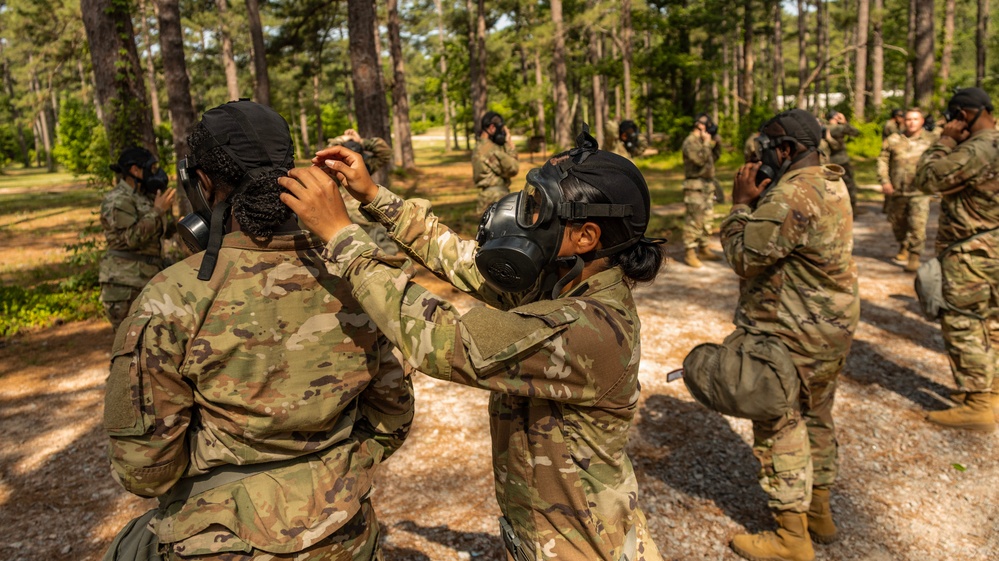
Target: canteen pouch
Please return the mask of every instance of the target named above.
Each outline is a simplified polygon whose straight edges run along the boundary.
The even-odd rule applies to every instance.
[[[918,298],[923,315],[930,320],[938,320],[942,310],[948,307],[943,295],[943,287],[942,268],[939,259],[933,258],[922,264],[917,270],[914,282],[915,291]]]
[[[769,335],[748,333],[739,327],[721,344],[707,343],[696,346],[685,358],[683,380],[693,397],[704,406],[725,415],[762,421],[774,419],[799,406],[798,401],[801,383],[789,352],[779,338]]]

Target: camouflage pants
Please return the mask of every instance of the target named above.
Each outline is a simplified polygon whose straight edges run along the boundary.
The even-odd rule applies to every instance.
[[[682,237],[685,249],[694,249],[707,246],[714,218],[714,180],[688,179],[683,183],[684,191],[685,219]]]
[[[341,186],[341,195],[343,198],[347,212],[353,223],[360,225],[382,251],[390,255],[394,255],[400,251],[398,247],[388,234],[387,229],[381,224],[370,220],[360,211],[360,203],[346,192]]]
[[[769,497],[768,506],[775,511],[807,512],[813,487],[830,487],[836,479],[838,468],[838,449],[832,411],[837,378],[845,362],[845,357],[834,361],[821,361],[791,352],[803,384],[800,399],[800,411],[792,411],[780,418],[767,422],[753,421],[754,441],[753,452],[762,465],[758,480]]]
[[[890,197],[888,205],[888,219],[892,227],[896,241],[900,244],[901,248],[918,255],[922,253],[926,240],[926,231],[929,214],[931,197],[922,195],[908,196],[895,195]]]
[[[484,213],[492,204],[500,200],[510,192],[508,186],[495,186],[481,189],[477,198],[476,213],[480,215]]]
[[[105,283],[101,283],[101,299],[106,315],[112,326],[113,331],[117,332],[119,326],[128,316],[132,304],[143,289],[124,285]]]
[[[370,501],[365,500],[361,505],[361,510],[336,532],[320,542],[302,551],[284,554],[276,554],[254,549],[250,552],[225,552],[207,555],[183,556],[171,551],[164,557],[166,561],[383,561],[379,541],[380,535],[378,523]]]
[[[989,246],[986,240],[979,238],[948,253],[942,261],[943,283],[943,295],[949,304],[987,319],[982,320],[944,309],[941,318],[942,332],[956,384],[962,390],[975,392],[990,391],[999,370],[999,251]]]

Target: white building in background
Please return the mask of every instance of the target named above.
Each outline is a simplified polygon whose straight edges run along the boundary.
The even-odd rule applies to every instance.
[[[816,95],[810,90],[806,97],[806,105],[809,107],[816,106],[821,110],[838,105],[846,99],[846,94],[839,92],[829,92],[828,96],[821,92]],[[794,106],[796,95],[784,95],[779,98],[780,109]],[[904,96],[904,90],[882,90],[882,99]]]

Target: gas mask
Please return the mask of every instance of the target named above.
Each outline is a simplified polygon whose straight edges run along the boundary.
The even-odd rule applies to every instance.
[[[590,204],[565,200],[560,186],[572,167],[581,163],[596,150],[596,140],[591,144],[575,149],[557,164],[549,163],[528,173],[526,186],[521,192],[507,195],[488,209],[482,219],[476,237],[479,248],[475,256],[475,264],[488,285],[501,292],[516,293],[531,290],[533,296],[556,298],[564,287],[581,273],[585,260],[600,258],[617,252],[637,241],[631,240],[582,256],[558,257],[565,228],[568,223],[603,217],[630,217],[635,212],[631,205],[611,204]],[[570,272],[558,279],[559,267],[568,267]],[[585,132],[587,139],[593,139]]]
[[[961,112],[963,110],[972,108],[954,107],[949,107],[942,113],[946,122],[950,122],[956,119],[960,118]],[[967,123],[965,129],[968,130],[975,124],[985,108],[980,106],[973,119]]]
[[[178,231],[186,246],[195,253],[205,250],[208,246],[212,211],[211,207],[205,196],[196,172],[197,166],[193,155],[181,160],[178,164],[178,176],[181,186],[192,205],[193,211],[178,222]]]
[[[155,197],[157,192],[165,190],[168,185],[169,180],[165,171],[159,168],[157,159],[153,158],[142,164],[143,174],[142,178],[135,178],[140,190],[149,197]]]
[[[371,152],[365,150],[362,144],[354,140],[348,140],[342,143],[342,146],[360,155],[369,174],[373,174],[375,173],[373,158]]]
[[[812,149],[807,150],[792,158],[788,158],[781,164],[778,158],[777,149],[782,143],[787,142],[796,143],[795,139],[789,136],[771,137],[761,131],[756,141],[758,159],[762,164],[758,170],[755,179],[755,184],[759,186],[766,178],[772,180],[768,187],[775,185],[791,165],[812,151]]]
[[[503,121],[501,120],[496,124],[496,128],[495,132],[489,135],[490,140],[496,144],[500,146],[506,145],[507,136]]]
[[[620,139],[628,151],[631,152],[635,149],[638,139],[637,125],[632,121],[626,120],[621,122],[620,129]]]

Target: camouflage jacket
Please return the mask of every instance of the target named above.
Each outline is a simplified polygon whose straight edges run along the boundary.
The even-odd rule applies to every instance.
[[[684,141],[682,145],[682,153],[684,164],[684,179],[714,179],[715,175],[714,163],[720,156],[721,145],[715,140],[705,142],[698,131],[694,131]]]
[[[847,137],[854,137],[859,136],[859,131],[849,124],[841,124],[828,126],[829,139],[826,139],[829,150],[828,158],[830,163],[837,164],[846,164],[850,162],[849,156],[847,152]]]
[[[212,280],[205,282],[196,279],[203,251],[163,271],[146,286],[118,333],[113,350],[105,403],[105,427],[110,437],[109,455],[115,478],[129,491],[145,497],[163,496],[184,478],[205,474],[217,466],[293,461],[204,492],[187,501],[172,503],[153,520],[155,533],[176,552],[191,555],[225,551],[248,551],[250,547],[283,554],[302,550],[334,533],[359,510],[361,500],[370,490],[375,466],[402,444],[414,415],[411,379],[404,375],[391,345],[351,295],[348,283],[327,273],[319,253],[323,243],[304,232],[277,235],[261,244],[237,231],[226,236]]]
[[[904,134],[904,128],[899,126],[899,124],[893,119],[889,119],[885,124],[882,131],[882,135],[883,139],[887,139],[889,137],[893,134]]]
[[[890,183],[894,189],[894,195],[912,196],[921,194],[914,185],[917,164],[921,156],[936,140],[936,134],[920,129],[911,137],[901,134],[894,134],[885,139],[877,164],[878,177],[881,184]]]
[[[358,226],[350,226],[328,242],[325,254],[331,272],[352,282],[356,298],[414,368],[436,378],[492,391],[489,406],[497,503],[532,559],[655,560],[660,556],[648,533],[645,516],[638,506],[637,481],[626,447],[639,396],[640,324],[631,292],[618,267],[596,274],[559,299],[524,303],[515,296],[498,294],[487,287],[472,260],[477,246],[440,224],[425,200],[404,201],[383,188],[365,211],[377,217],[409,255],[454,286],[502,309],[480,306],[461,316],[450,303],[411,282],[412,273],[379,253]]]
[[[153,201],[124,181],[120,181],[115,188],[106,195],[101,204],[100,219],[104,231],[108,249],[122,251],[155,258],[161,258],[161,240],[172,234],[175,227],[171,215],[161,213],[154,208]],[[105,253],[99,265],[99,282],[141,288],[163,268],[160,264],[125,258]]]
[[[481,190],[499,187],[508,189],[511,183],[511,179],[519,173],[519,164],[516,151],[512,144],[508,143],[504,146],[497,145],[488,138],[480,139],[472,155],[473,179],[476,187]]]
[[[626,147],[625,143],[620,140],[620,135],[619,122],[610,119],[605,126],[604,145],[602,149],[619,155],[631,160],[644,154],[647,149],[649,144],[645,135],[637,134],[637,140],[630,150]]]
[[[999,130],[981,130],[958,145],[949,137],[942,137],[924,153],[917,166],[916,179],[917,188],[924,192],[941,195],[941,209],[936,249],[940,250],[955,242],[969,237],[979,232],[999,227]]]
[[[847,354],[859,317],[858,276],[853,257],[852,215],[848,193],[842,179],[843,169],[835,165],[804,168],[787,172],[778,183],[766,191],[754,210],[745,205],[735,205],[721,226],[721,236],[727,260],[741,278],[739,302],[734,323],[752,333],[778,335],[792,352],[824,360],[839,359]]]
[[[361,143],[364,151],[369,154],[364,154],[366,167],[368,167],[368,171],[372,174],[388,165],[392,162],[393,154],[392,149],[385,140],[378,137],[364,139]],[[340,135],[330,140],[328,146],[336,146],[341,145],[352,139],[349,136]]]

